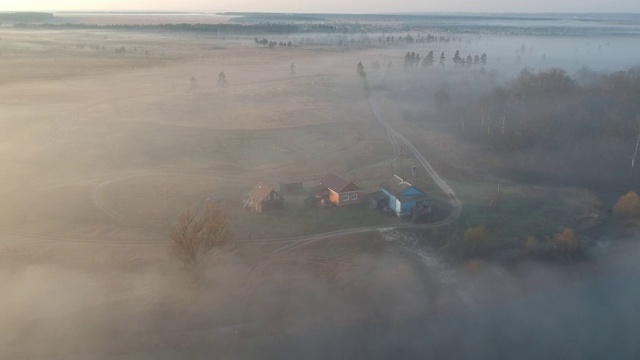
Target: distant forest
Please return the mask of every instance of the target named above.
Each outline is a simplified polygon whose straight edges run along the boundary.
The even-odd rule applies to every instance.
[[[561,69],[553,68],[538,72],[526,69],[509,81],[499,85],[492,82],[493,73],[477,69],[472,77],[461,67],[455,70],[463,72],[459,81],[440,86],[431,93],[432,105],[421,106],[421,110],[405,110],[403,116],[413,123],[443,127],[463,141],[487,152],[489,158],[500,155],[507,159],[520,159],[519,162],[508,165],[495,162],[494,166],[506,169],[513,175],[517,171],[522,180],[537,179],[571,181],[567,184],[585,186],[601,180],[607,186],[613,186],[613,179],[628,187],[629,178],[640,184],[640,171],[636,171],[635,165],[640,150],[640,67],[609,73],[598,73],[583,69],[571,76]],[[393,96],[397,100],[406,99],[408,104],[424,98],[425,83],[417,83]]]
[[[42,24],[24,23],[18,23],[13,26],[19,28],[42,29],[94,29],[117,30],[129,30],[136,31],[145,30],[175,32],[200,32],[222,34],[237,34],[241,35],[252,34],[281,34],[302,33],[325,32],[337,32],[344,31],[340,27],[329,25],[318,24],[304,25],[269,23],[259,24],[236,24],[232,23],[218,24],[190,24],[186,23],[178,24],[118,24],[110,25],[78,24],[71,23],[57,24],[46,23]]]
[[[613,35],[636,36],[639,32],[634,26],[640,25],[640,17],[632,14],[627,16],[611,14],[584,18],[568,14],[522,15],[499,15],[467,14],[453,15],[431,14],[295,14],[273,13],[224,13],[220,15],[232,16],[230,22],[222,24],[132,24],[102,25],[63,23],[51,13],[5,13],[0,15],[0,21],[15,23],[17,28],[86,29],[146,30],[157,31],[202,32],[245,35],[268,34],[325,33],[365,33],[380,32],[385,33],[430,32],[452,34],[480,34],[546,36],[596,36]],[[511,25],[504,23],[495,24],[494,22],[511,21]],[[566,21],[574,22],[573,26],[566,26]]]
[[[468,122],[465,130],[475,134],[493,147],[512,149],[519,149],[539,145],[550,146],[575,142],[580,139],[623,138],[635,140],[640,129],[640,66],[608,74],[593,73],[584,70],[576,75],[577,79],[572,78],[560,69],[551,69],[536,73],[528,69],[523,70],[516,78],[503,86],[497,87],[481,98],[475,110],[477,121]]]
[[[0,13],[0,22],[18,22],[22,23],[27,22],[42,22],[50,20],[54,18],[54,16],[52,13],[34,12],[14,12],[10,13]]]

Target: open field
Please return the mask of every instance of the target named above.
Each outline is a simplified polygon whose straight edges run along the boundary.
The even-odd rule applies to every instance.
[[[30,33],[6,31],[2,45],[15,54],[4,59],[3,116],[3,195],[8,207],[3,221],[11,231],[24,227],[35,218],[41,219],[37,228],[31,228],[30,233],[69,233],[70,229],[53,229],[56,225],[77,221],[73,231],[108,232],[123,225],[143,224],[150,238],[161,236],[178,212],[207,198],[219,199],[229,209],[232,222],[240,234],[256,215],[242,212],[241,201],[256,182],[304,181],[312,185],[329,170],[344,173],[389,159],[392,154],[383,132],[371,119],[364,97],[359,94],[352,73],[355,59],[349,54],[331,54],[331,61],[320,58],[309,50],[272,51],[208,39],[152,36],[147,39],[119,38],[119,33],[104,35],[91,32],[39,33],[33,38]],[[85,50],[63,44],[84,43],[99,42],[109,49],[121,46],[133,47],[133,53],[117,55],[107,50]],[[230,84],[227,89],[215,86],[218,71],[225,71]],[[159,54],[154,41],[171,43],[171,54]],[[288,64],[298,63],[298,75],[288,76]],[[379,179],[359,178],[374,188]],[[196,77],[197,88],[189,90],[189,78]],[[87,223],[77,222],[79,208]],[[32,47],[28,50],[15,48],[26,43]],[[48,68],[46,77],[36,71]],[[14,197],[16,193],[34,195]],[[143,49],[153,55],[141,55]]]

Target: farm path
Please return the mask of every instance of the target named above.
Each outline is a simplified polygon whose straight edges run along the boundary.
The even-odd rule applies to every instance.
[[[410,224],[393,227],[395,229],[429,229],[447,225],[459,217],[462,208],[462,204],[451,187],[439,175],[415,146],[405,137],[392,128],[384,119],[373,96],[369,100],[369,105],[377,122],[385,128],[389,141],[393,148],[393,157],[378,163],[365,166],[364,168],[376,167],[394,161],[398,154],[400,141],[408,147],[421,165],[438,186],[449,199],[453,209],[445,219],[437,222],[426,224]],[[299,248],[321,240],[341,236],[376,231],[387,231],[389,227],[369,226],[294,237],[289,237],[265,239],[247,239],[238,241],[245,244],[282,245],[271,252],[271,256]],[[3,231],[4,235],[14,239],[19,238],[26,243],[43,242],[89,243],[136,244],[157,245],[152,242],[131,240],[118,242],[111,242],[107,240],[87,239],[66,239],[62,237],[36,235],[12,231]],[[125,221],[127,217],[108,206],[102,197],[102,190],[107,184],[131,177],[146,176],[160,172],[140,171],[133,174],[127,173],[116,176],[100,183],[93,192],[93,201],[97,208],[113,219],[119,221]],[[70,128],[76,120],[79,110],[75,109],[70,112],[64,125],[45,140],[45,145],[57,140],[61,134]],[[79,108],[84,109],[94,106],[100,102]],[[277,81],[290,80],[285,78],[279,78],[270,81]],[[108,100],[112,102],[125,97],[117,97]],[[135,97],[146,97],[152,94],[142,94]],[[309,77],[326,76],[326,73]],[[249,84],[236,84],[245,86]]]
[[[431,229],[447,225],[453,222],[460,216],[462,208],[462,203],[458,198],[455,192],[437,172],[415,146],[405,137],[392,128],[384,119],[379,111],[378,106],[374,98],[370,96],[369,104],[373,114],[377,122],[386,129],[390,141],[394,149],[395,155],[398,148],[398,140],[409,148],[420,164],[448,198],[452,206],[452,210],[446,218],[437,222],[425,224],[410,224],[393,227],[382,227],[374,226],[355,228],[310,235],[297,237],[267,239],[243,240],[240,242],[247,243],[259,244],[274,243],[281,243],[286,244],[271,252],[269,257],[271,258],[279,254],[303,247],[322,240],[339,236],[363,233],[373,231],[387,231],[393,229]]]
[[[416,147],[405,137],[393,129],[384,120],[374,99],[370,97],[369,103],[375,118],[387,131],[396,141],[398,140],[405,144],[411,151],[414,156],[429,175],[448,198],[453,208],[452,212],[440,223],[447,224],[458,218],[462,209],[462,202],[457,197],[455,192],[447,183],[433,168]],[[397,148],[397,141],[395,146]]]

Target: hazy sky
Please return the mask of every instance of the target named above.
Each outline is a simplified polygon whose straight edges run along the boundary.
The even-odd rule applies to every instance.
[[[263,0],[0,0],[0,11],[41,10],[53,11],[58,10],[151,10],[174,11],[208,11],[212,12],[233,11],[299,12],[336,12],[359,13],[395,12],[440,12],[444,11],[459,12],[640,12],[640,0],[472,0],[405,0],[401,1],[391,0],[272,0],[267,1]]]

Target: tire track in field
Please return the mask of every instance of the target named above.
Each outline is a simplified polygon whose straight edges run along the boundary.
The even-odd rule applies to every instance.
[[[453,208],[452,212],[443,221],[448,224],[456,219],[460,216],[462,208],[462,202],[458,198],[455,192],[448,184],[435,170],[416,147],[405,137],[393,129],[384,120],[379,111],[378,106],[374,99],[370,97],[369,103],[376,120],[395,138],[407,146],[415,158],[429,175],[435,183],[448,198]]]
[[[49,145],[55,142],[65,133],[72,128],[76,121],[76,114],[81,110],[77,109],[73,110],[67,114],[62,126],[55,130],[47,137],[43,143],[43,145]]]
[[[452,206],[452,210],[446,218],[434,223],[402,225],[393,227],[385,227],[375,226],[355,228],[297,237],[268,239],[248,241],[243,241],[246,243],[263,244],[272,243],[284,243],[284,245],[274,250],[267,255],[266,261],[258,265],[251,270],[250,279],[254,277],[266,267],[276,260],[278,255],[292,251],[312,244],[323,240],[341,236],[364,233],[374,231],[385,232],[393,230],[406,229],[431,229],[448,225],[454,221],[460,216],[462,208],[462,202],[458,199],[456,194],[452,188],[438,174],[415,146],[407,139],[388,125],[384,120],[378,109],[377,103],[370,97],[369,102],[372,112],[378,123],[386,129],[389,139],[394,149],[394,155],[397,157],[399,148],[398,142],[401,142],[407,146],[414,156],[436,184],[448,198]],[[409,246],[405,244],[402,248],[410,252],[419,258],[424,259],[425,254],[413,246]]]
[[[70,244],[74,245],[83,244],[114,245],[139,245],[160,246],[164,246],[165,243],[152,240],[109,240],[90,238],[81,238],[61,236],[45,235],[19,231],[2,230],[4,231],[0,231],[0,239],[2,243],[21,244],[19,245],[27,244],[31,245],[44,244]]]
[[[132,173],[116,177],[102,182],[95,187],[92,194],[92,199],[95,206],[101,211],[112,219],[122,223],[126,223],[130,221],[129,216],[126,215],[112,208],[108,203],[104,195],[104,189],[112,184],[129,179],[150,176],[190,176],[203,177],[218,180],[243,180],[242,176],[229,177],[214,176],[206,172],[190,171],[176,171],[168,170],[164,171],[160,170],[146,170]]]
[[[302,247],[306,246],[318,241],[334,237],[368,232],[376,230],[401,229],[430,229],[448,225],[454,221],[460,216],[462,208],[462,203],[457,197],[456,193],[446,182],[433,168],[420,152],[411,142],[388,125],[384,120],[378,109],[377,104],[373,98],[369,98],[369,103],[374,116],[380,125],[386,129],[394,150],[399,149],[398,142],[401,142],[406,145],[420,164],[429,175],[435,183],[449,199],[449,201],[452,206],[452,210],[446,218],[437,222],[425,224],[411,224],[392,227],[383,227],[375,226],[355,228],[297,237],[256,240],[251,241],[247,240],[240,242],[249,243],[255,242],[260,243],[270,242],[275,243],[283,242],[287,244],[275,250],[269,254],[270,257]]]

